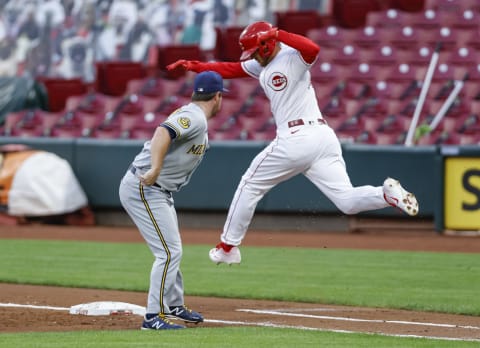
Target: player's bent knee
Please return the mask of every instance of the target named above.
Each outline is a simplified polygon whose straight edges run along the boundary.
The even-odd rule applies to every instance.
[[[359,212],[357,207],[354,205],[347,202],[343,202],[341,203],[336,203],[337,208],[343,213],[347,215],[351,215],[356,214]]]

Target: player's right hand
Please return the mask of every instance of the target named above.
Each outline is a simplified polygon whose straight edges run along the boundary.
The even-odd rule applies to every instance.
[[[166,66],[166,69],[169,71],[173,70],[179,67],[183,68],[185,70],[191,70],[192,66],[197,62],[195,61],[190,61],[182,59],[180,60],[178,60],[175,62]]]
[[[264,45],[266,41],[273,39],[277,39],[278,37],[278,28],[274,27],[273,28],[265,32],[262,32],[258,34],[257,40],[257,44],[260,45]]]

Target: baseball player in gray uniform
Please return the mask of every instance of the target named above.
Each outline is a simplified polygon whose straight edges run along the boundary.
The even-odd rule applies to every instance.
[[[151,271],[146,314],[141,328],[146,330],[179,329],[185,327],[168,319],[179,319],[187,322],[198,323],[203,321],[202,315],[186,307],[184,303],[184,288],[180,264],[182,256],[182,245],[172,193],[177,192],[190,181],[191,176],[202,160],[208,146],[207,120],[217,114],[222,105],[223,79],[217,72],[207,71],[195,76],[194,89],[190,103],[181,107],[172,113],[156,130],[151,140],[145,142],[142,150],[135,158],[122,179],[119,188],[119,194],[122,205],[137,227],[155,257]]]
[[[258,202],[268,191],[278,184],[298,174],[303,174],[345,214],[354,214],[364,211],[384,208],[390,205],[398,208],[410,215],[416,215],[418,211],[418,203],[414,195],[406,191],[397,180],[388,177],[381,186],[366,186],[353,187],[346,169],[339,140],[332,129],[328,125],[319,108],[314,89],[311,82],[310,68],[317,58],[320,47],[306,37],[275,28],[269,22],[255,22],[246,27],[240,36],[239,43],[243,51],[239,62],[205,62],[180,60],[168,66],[170,70],[180,67],[197,72],[212,70],[219,72],[225,78],[252,77],[258,79],[260,84],[269,100],[272,113],[277,129],[277,136],[267,147],[256,156],[243,176],[237,188],[230,206],[220,242],[209,254],[211,260],[216,263],[240,263],[241,255],[238,247],[244,238]]]

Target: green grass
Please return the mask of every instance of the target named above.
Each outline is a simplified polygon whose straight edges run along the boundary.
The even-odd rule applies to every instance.
[[[0,335],[0,347],[45,348],[60,348],[67,347],[92,348],[101,347],[105,348],[192,347],[198,348],[207,347],[218,347],[241,348],[249,347],[274,348],[308,347],[343,348],[347,347],[364,348],[445,348],[456,347],[463,348],[478,347],[478,342],[432,340],[428,339],[390,337],[377,335],[361,334],[343,334],[330,332],[302,331],[289,329],[257,328],[244,327],[236,328],[202,328],[178,331],[147,332],[135,331],[94,331],[51,333],[38,333],[4,334]]]
[[[242,247],[243,261],[241,265],[227,266],[223,265],[217,266],[210,262],[207,255],[209,246],[184,246],[184,256],[182,265],[186,294],[238,298],[249,298],[406,309],[432,311],[461,314],[480,315],[480,258],[475,254],[315,249]],[[75,242],[32,240],[2,240],[0,244],[0,281],[5,282],[142,291],[147,290],[151,265],[153,258],[145,244]]]
[[[377,307],[385,307],[480,315],[480,259],[474,254],[317,249],[242,247],[243,264],[230,267],[223,265],[217,266],[210,262],[207,255],[210,246],[185,245],[182,265],[186,294],[238,298],[251,298]],[[478,347],[479,342],[437,340],[362,334],[352,334],[272,328],[249,327],[199,328],[170,332],[116,331],[96,331],[0,334],[0,347],[50,348],[63,347],[230,347],[356,347]],[[153,259],[145,243],[106,243],[30,240],[0,240],[0,282],[24,283],[62,286],[147,291],[150,269]]]

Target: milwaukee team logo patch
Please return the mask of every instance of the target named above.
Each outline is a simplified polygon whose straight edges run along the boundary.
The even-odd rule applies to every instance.
[[[190,127],[191,123],[190,119],[186,117],[180,117],[178,120],[178,122],[182,128],[187,129]]]
[[[268,80],[268,84],[272,89],[276,91],[280,91],[286,88],[288,81],[287,82],[287,78],[283,73],[277,72],[273,72],[270,76]]]

